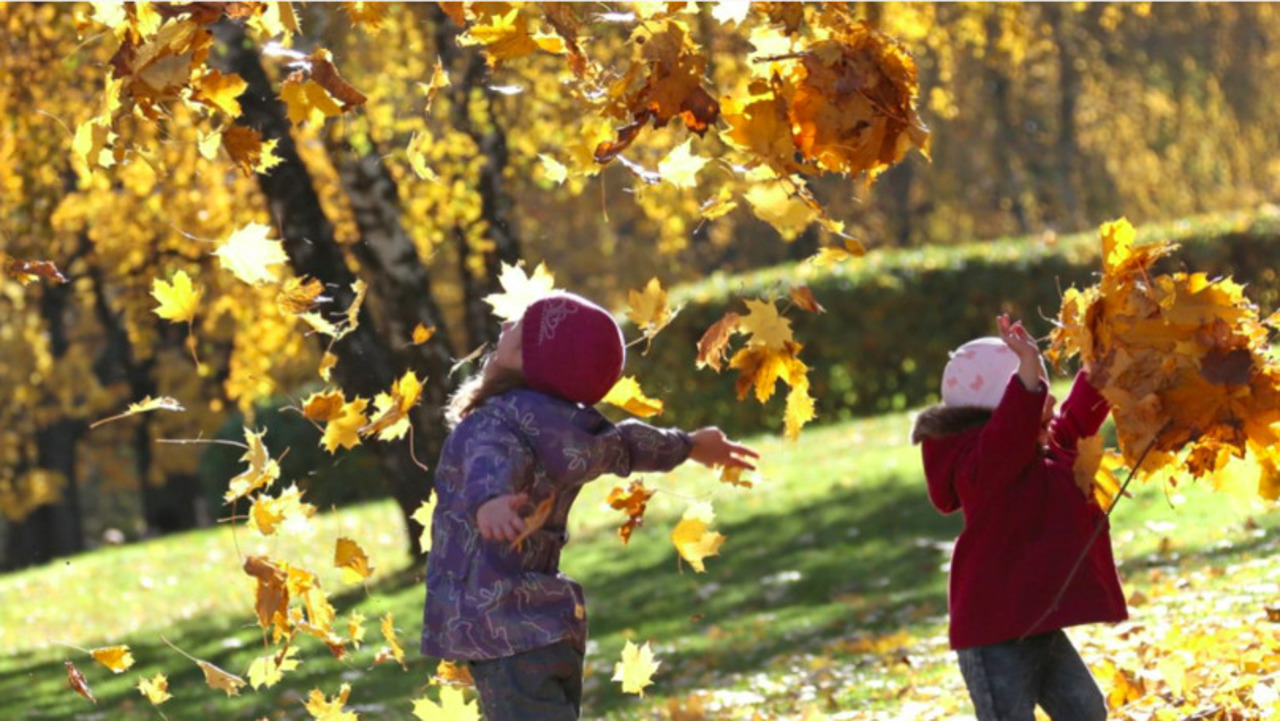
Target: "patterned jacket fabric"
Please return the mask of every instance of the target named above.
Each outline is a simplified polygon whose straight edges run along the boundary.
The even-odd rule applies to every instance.
[[[567,540],[566,523],[569,511],[583,484],[605,474],[625,476],[633,472],[669,471],[687,459],[692,441],[684,431],[661,429],[632,419],[614,425],[596,410],[528,389],[516,389],[494,397],[465,417],[447,438],[435,474],[437,502],[433,517],[432,546],[427,565],[422,654],[438,658],[473,660],[501,658],[566,640],[583,651],[587,628],[584,596],[581,586],[559,572],[560,552]],[[544,525],[514,550],[508,542],[482,540],[475,520],[478,507],[496,496],[527,492],[534,507],[550,498],[553,505]]]

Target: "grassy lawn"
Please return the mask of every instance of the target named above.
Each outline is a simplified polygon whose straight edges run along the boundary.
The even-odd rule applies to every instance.
[[[585,717],[618,719],[825,718],[943,718],[966,713],[961,681],[945,645],[946,559],[960,519],[936,514],[924,494],[918,450],[907,443],[910,413],[809,429],[795,445],[771,438],[754,439],[766,458],[754,489],[723,486],[707,470],[692,466],[647,482],[662,489],[627,547],[613,532],[621,516],[603,503],[614,479],[593,483],[580,499],[563,565],[587,590],[592,633],[587,669]],[[168,719],[309,719],[301,703],[313,687],[332,697],[344,682],[352,686],[348,707],[366,718],[411,719],[411,700],[429,692],[434,663],[416,656],[422,599],[421,568],[403,568],[400,522],[389,501],[324,515],[313,538],[262,544],[245,531],[225,527],[97,552],[0,578],[0,719],[159,719],[159,713],[133,689],[139,678],[165,673],[174,698],[160,708]],[[1267,558],[1275,549],[1277,518],[1229,495],[1190,485],[1168,495],[1158,487],[1141,487],[1115,511],[1113,536],[1138,625],[1147,613],[1175,619],[1190,593],[1219,598],[1219,611],[1258,624],[1275,595],[1278,565]],[[353,610],[367,617],[366,645],[339,662],[310,637],[300,641],[302,665],[275,687],[228,698],[206,686],[199,668],[166,645],[162,637],[191,654],[241,676],[264,648],[252,613],[252,587],[239,558],[263,552],[320,571],[342,617]],[[712,500],[726,544],[701,575],[680,564],[666,535],[691,500]],[[663,664],[645,698],[622,694],[609,678],[626,639],[650,641]],[[343,534],[362,542],[378,570],[370,587],[343,586],[331,567],[333,540]],[[116,676],[75,649],[129,643],[138,665]],[[382,643],[376,622],[392,612],[409,665],[373,664]],[[1118,630],[1101,627],[1072,632],[1086,654],[1105,655]],[[74,660],[98,698],[96,707],[67,688],[63,661]]]

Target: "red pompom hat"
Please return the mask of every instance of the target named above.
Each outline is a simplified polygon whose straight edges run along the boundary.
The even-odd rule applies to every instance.
[[[620,378],[625,360],[625,344],[620,327],[606,310],[580,296],[569,293],[557,293],[534,302],[524,313],[521,330],[523,374],[529,387],[551,395],[588,405],[597,404]]]

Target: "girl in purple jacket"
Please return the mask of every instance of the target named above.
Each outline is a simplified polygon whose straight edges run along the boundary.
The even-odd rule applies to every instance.
[[[613,424],[593,408],[621,376],[626,351],[621,331],[607,311],[578,296],[562,292],[531,304],[520,321],[506,324],[479,377],[463,386],[451,401],[448,416],[453,427],[441,453],[434,480],[437,497],[427,569],[422,654],[469,662],[487,721],[578,719],[580,711],[586,630],[585,600],[581,586],[559,572],[560,551],[567,540],[566,519],[582,485],[601,475],[671,470],[689,458],[704,464],[752,469],[756,452],[732,442],[716,427],[690,432],[657,428],[633,419]],[[512,543],[523,534],[529,509],[549,501],[551,510],[544,523],[518,545]]]

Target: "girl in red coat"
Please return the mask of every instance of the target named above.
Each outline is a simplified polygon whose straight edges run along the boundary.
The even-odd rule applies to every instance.
[[[1039,348],[1019,321],[1011,324],[1006,314],[998,319],[1000,337],[972,340],[953,353],[942,378],[942,404],[923,411],[917,419],[912,440],[921,443],[930,499],[943,514],[961,510],[965,524],[956,542],[951,563],[949,599],[950,640],[980,721],[1032,721],[1037,704],[1055,720],[1087,721],[1107,718],[1106,704],[1096,683],[1062,628],[1086,623],[1123,621],[1128,614],[1115,567],[1104,510],[1078,488],[1072,474],[1079,440],[1097,433],[1110,408],[1090,382],[1088,367],[1079,374],[1059,413],[1055,413]],[[1081,553],[1086,555],[1068,586],[1062,588]],[[1098,523],[1105,528],[1089,546]]]

